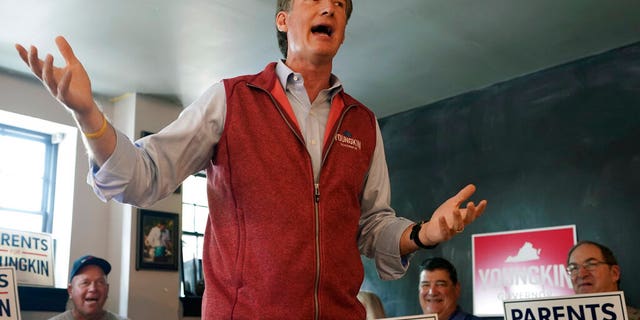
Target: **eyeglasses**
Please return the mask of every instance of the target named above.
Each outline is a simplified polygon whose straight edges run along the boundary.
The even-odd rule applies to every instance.
[[[572,276],[576,276],[578,273],[581,265],[585,270],[589,271],[593,271],[598,266],[602,264],[606,264],[609,265],[609,263],[601,261],[594,260],[590,260],[580,265],[576,263],[571,263],[567,266],[566,270],[569,275]]]

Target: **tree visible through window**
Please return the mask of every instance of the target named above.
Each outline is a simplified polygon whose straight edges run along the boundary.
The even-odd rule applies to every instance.
[[[0,160],[0,217],[3,227],[36,232],[51,232],[52,226],[57,155],[58,145],[63,136],[56,134],[48,134],[25,129],[0,123],[0,149],[2,153]]]

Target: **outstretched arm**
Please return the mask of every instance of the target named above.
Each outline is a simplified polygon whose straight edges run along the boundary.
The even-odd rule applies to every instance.
[[[429,222],[423,224],[418,235],[421,243],[427,246],[434,245],[449,240],[458,233],[462,232],[466,226],[473,222],[478,217],[482,214],[486,207],[488,201],[482,200],[476,205],[472,202],[468,202],[465,208],[460,206],[476,191],[475,185],[470,184],[465,187],[457,194],[447,200],[439,206],[433,214]],[[404,232],[400,241],[400,249],[401,255],[405,255],[420,249],[413,240],[409,239],[412,227],[408,227]]]
[[[34,75],[39,78],[52,95],[71,112],[80,130],[84,133],[86,146],[97,164],[102,165],[114,151],[116,143],[116,135],[114,130],[95,102],[92,93],[90,80],[86,71],[81,63],[74,54],[72,48],[63,37],[59,36],[55,40],[59,50],[65,60],[66,66],[57,68],[53,64],[53,55],[47,54],[43,61],[39,58],[37,48],[32,45],[28,51],[21,45],[16,43],[16,48],[21,58],[29,67]]]

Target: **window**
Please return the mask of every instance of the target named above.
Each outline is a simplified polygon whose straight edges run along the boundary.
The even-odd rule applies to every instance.
[[[182,291],[182,296],[200,296],[204,287],[202,272],[202,251],[204,240],[204,234],[206,226],[208,214],[208,207],[206,191],[206,179],[205,174],[201,172],[187,178],[182,185],[182,250],[181,277],[183,286]]]
[[[72,218],[74,210],[74,187],[76,183],[76,164],[78,153],[83,147],[78,144],[78,132],[77,127],[0,109],[0,222],[0,227],[35,232],[51,233],[54,241],[55,258],[55,287],[66,288],[70,255]],[[79,176],[79,183],[85,181]]]
[[[64,138],[64,134],[48,134],[0,123],[0,149],[3,155],[0,159],[0,215],[4,227],[35,232],[51,232],[52,228],[58,147],[58,143]]]

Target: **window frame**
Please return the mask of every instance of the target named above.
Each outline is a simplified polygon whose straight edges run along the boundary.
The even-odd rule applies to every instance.
[[[58,146],[59,138],[54,134],[47,133],[21,127],[10,125],[6,123],[0,123],[0,136],[4,136],[43,143],[45,148],[43,176],[41,202],[39,211],[25,210],[21,208],[0,207],[0,212],[4,211],[15,212],[40,215],[42,218],[42,223],[40,228],[40,232],[47,233],[52,233],[54,213],[58,152]]]
[[[185,261],[183,256],[185,244],[184,237],[187,236],[196,238],[195,242],[196,246],[195,251],[202,251],[202,246],[198,246],[199,242],[204,245],[204,233],[196,231],[195,226],[193,230],[185,230],[186,223],[181,223],[181,239],[182,247],[180,251],[179,267],[180,273],[180,280],[182,285],[181,294],[181,299],[193,297],[199,298],[200,296],[187,293],[185,289]],[[183,200],[181,203],[183,209],[182,214],[184,217],[184,207],[189,206],[200,208],[206,208],[208,212],[208,203],[206,204],[187,202]],[[202,280],[202,272],[201,259],[200,264],[195,268],[199,268],[201,270],[193,270],[197,274],[195,280]],[[206,179],[206,175],[202,170],[192,175],[198,178],[202,178]],[[189,188],[184,188],[184,181],[183,184],[180,188],[182,193],[182,199],[184,199],[184,191]]]

